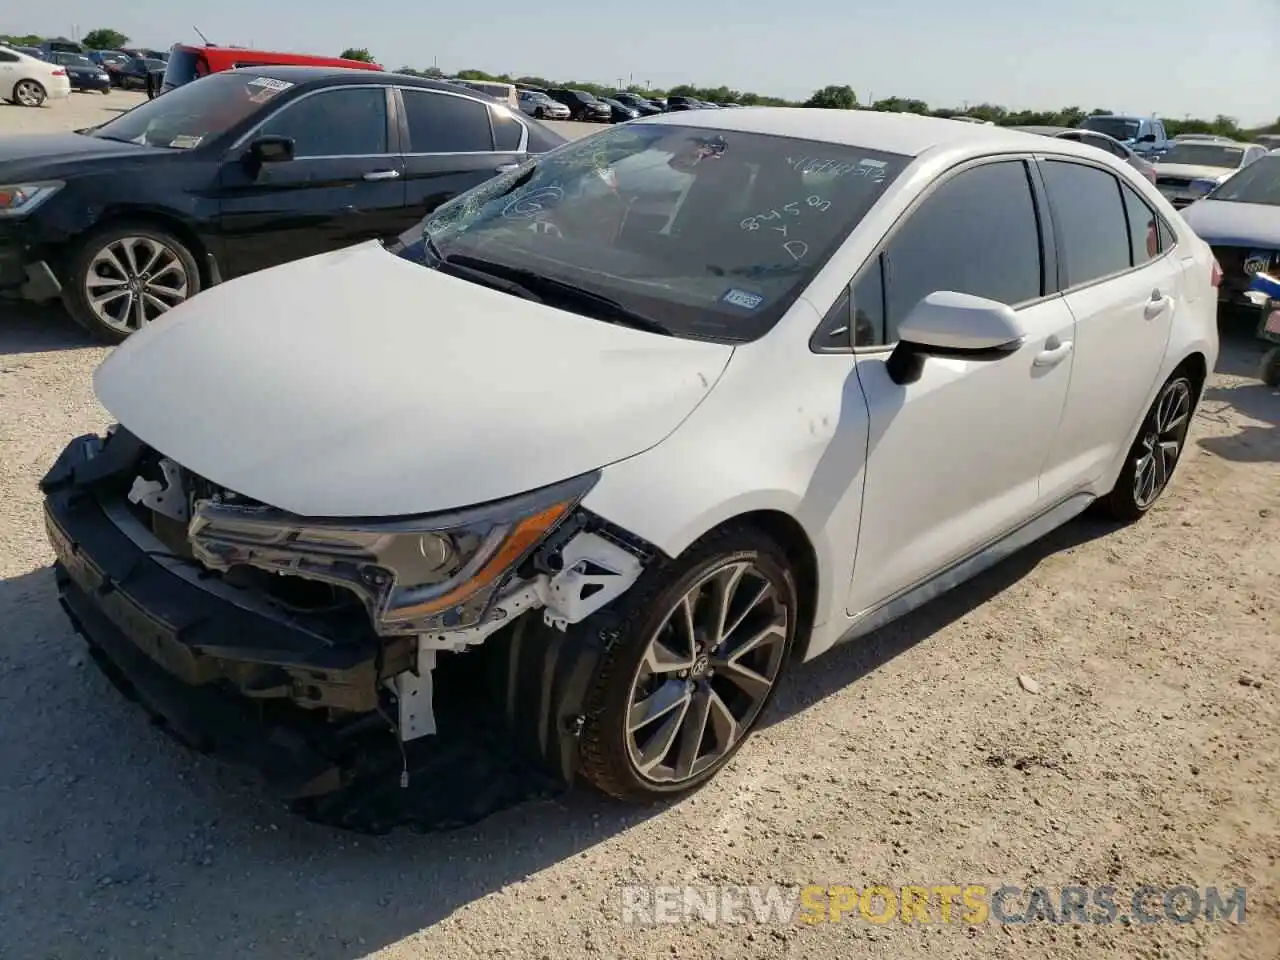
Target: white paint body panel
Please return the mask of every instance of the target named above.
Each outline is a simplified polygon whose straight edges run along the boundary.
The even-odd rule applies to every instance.
[[[45,89],[47,100],[67,99],[71,92],[71,84],[65,68],[60,65],[21,53],[6,46],[5,51],[19,59],[15,62],[0,62],[0,98],[12,100],[14,87],[22,80],[35,80]]]
[[[728,346],[655,336],[546,307],[408,263],[374,242],[255,273],[212,288],[130,338],[112,353],[95,374],[95,391],[104,406],[142,440],[198,474],[237,492],[305,516],[390,516],[436,512],[493,500],[566,479],[641,452],[665,438],[709,392],[733,352]]]
[[[1217,358],[1216,297],[1209,280],[1212,255],[1158,191],[1127,164],[1080,143],[944,120],[862,112],[764,108],[663,115],[634,123],[681,123],[858,144],[916,156],[768,335],[733,348],[643,334],[535,305],[414,266],[369,245],[258,273],[202,294],[117,350],[95,378],[100,398],[125,426],[172,458],[211,479],[286,509],[323,516],[424,513],[491,499],[604,467],[584,506],[674,556],[723,521],[760,510],[786,514],[805,532],[818,562],[815,627],[804,654],[815,657],[852,630],[859,616],[1070,498],[1079,503],[1109,490],[1160,383],[1191,353],[1201,353],[1211,370]],[[1112,169],[1163,215],[1179,236],[1174,250],[1150,266],[1016,311],[1026,341],[1002,359],[929,358],[918,381],[898,387],[884,373],[887,350],[815,354],[809,339],[842,290],[918,196],[948,170],[978,156],[1074,156]],[[1155,288],[1171,291],[1168,308],[1146,317],[1143,302]]]

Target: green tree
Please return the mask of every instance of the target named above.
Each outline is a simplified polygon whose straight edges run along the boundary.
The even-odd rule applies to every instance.
[[[99,50],[118,49],[129,44],[130,38],[115,29],[105,28],[97,28],[86,33],[82,40],[83,44],[91,49]]]
[[[805,102],[803,106],[830,109],[855,109],[859,106],[855,91],[849,85],[829,85],[818,90]]]
[[[347,48],[339,55],[343,59],[354,60],[369,63],[375,63],[374,59],[368,48]]]

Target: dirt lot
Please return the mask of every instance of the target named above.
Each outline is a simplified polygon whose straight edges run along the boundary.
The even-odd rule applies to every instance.
[[[1203,958],[1274,960],[1280,929],[1280,395],[1251,379],[1260,348],[1240,335],[1226,342],[1173,489],[1141,524],[1118,532],[1081,521],[876,637],[790,673],[768,725],[716,782],[685,803],[637,814],[587,794],[522,807],[460,832],[356,838],[292,820],[232,773],[174,747],[87,662],[56,603],[35,483],[69,437],[105,425],[89,376],[106,351],[88,344],[55,311],[0,311],[0,692],[0,956],[16,958],[495,957],[783,957]],[[640,881],[666,884],[1115,885],[1122,907],[1141,884],[1248,887],[1244,924],[912,925],[847,918],[837,925],[623,925],[619,888]],[[0,106],[0,142],[13,131],[79,126],[128,98],[114,93],[34,112]],[[1038,694],[1021,688],[1019,674],[1038,680]]]

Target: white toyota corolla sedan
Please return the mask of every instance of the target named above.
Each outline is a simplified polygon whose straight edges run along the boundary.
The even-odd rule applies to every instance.
[[[401,775],[402,747],[452,736],[438,708],[464,688],[448,671],[468,662],[492,664],[495,681],[465,696],[567,779],[579,774],[610,794],[641,801],[685,791],[711,778],[744,743],[791,661],[812,659],[909,611],[1096,504],[1121,521],[1138,521],[1168,486],[1216,351],[1217,262],[1158,191],[1129,166],[1086,145],[947,120],[876,112],[766,108],[658,115],[609,129],[527,162],[440,208],[410,234],[280,266],[211,288],[127,340],[96,371],[96,393],[118,423],[106,436],[73,440],[42,482],[63,605],[96,654],[187,740],[254,764],[294,798],[334,793],[362,776]],[[394,760],[370,774],[380,743]]]

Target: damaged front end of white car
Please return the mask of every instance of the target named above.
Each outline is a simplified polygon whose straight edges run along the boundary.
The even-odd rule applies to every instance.
[[[105,436],[73,440],[42,482],[62,604],[102,666],[186,744],[256,769],[278,792],[293,800],[334,796],[362,778],[393,777],[403,789],[421,774],[436,791],[447,771],[415,772],[411,751],[439,736],[434,678],[444,659],[461,658],[519,620],[523,639],[544,649],[634,585],[653,551],[579,506],[599,475],[592,473],[493,503],[423,517],[361,520],[301,517],[221,488],[153,450],[123,427],[115,427]],[[534,696],[555,696],[554,727],[529,741],[544,770],[571,781],[574,736],[581,723],[573,679],[590,671],[590,644],[577,644],[572,657],[548,668],[557,675],[522,677],[503,669],[505,689],[465,681],[450,691],[461,714],[495,710],[516,720],[521,686],[549,687]],[[521,657],[508,636],[480,663]],[[486,703],[456,703],[462,693]],[[468,738],[475,731],[453,729],[450,736]]]

